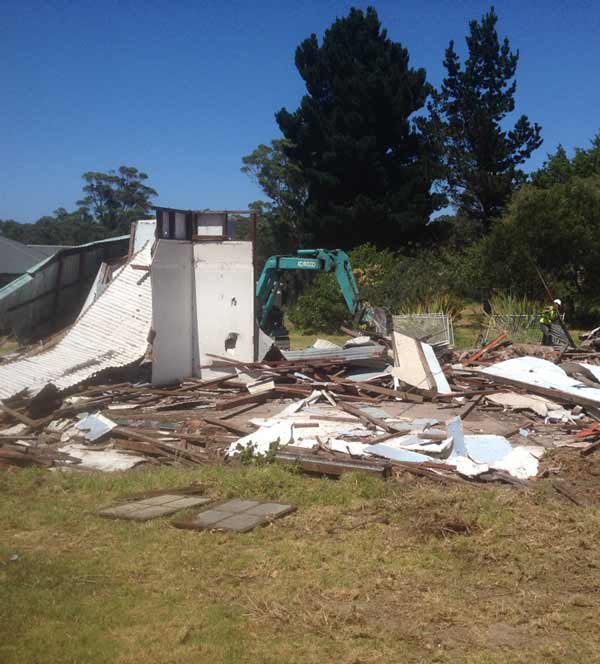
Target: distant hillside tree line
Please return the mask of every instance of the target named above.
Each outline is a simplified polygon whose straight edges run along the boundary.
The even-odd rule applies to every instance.
[[[28,244],[46,244],[75,245],[129,233],[131,222],[146,216],[151,212],[151,198],[158,195],[154,189],[146,185],[147,175],[130,166],[121,166],[116,171],[112,170],[107,173],[97,172],[87,172],[83,174],[83,198],[77,202],[78,209],[69,213],[65,208],[59,208],[51,215],[44,216],[33,223],[19,223],[13,220],[0,220],[0,234],[11,239]]]

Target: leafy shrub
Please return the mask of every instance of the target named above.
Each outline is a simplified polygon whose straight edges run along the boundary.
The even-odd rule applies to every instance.
[[[535,315],[541,312],[546,305],[538,301],[533,300],[525,296],[516,296],[511,293],[499,292],[495,292],[490,298],[490,302],[493,314],[498,315],[515,315],[528,316]]]
[[[447,292],[436,293],[432,291],[418,297],[414,297],[403,301],[400,305],[397,311],[400,314],[416,314],[437,313],[450,314],[455,321],[460,317],[461,313],[465,306],[465,301],[457,295]]]
[[[289,318],[296,327],[305,332],[335,332],[350,315],[334,275],[330,273],[326,274],[318,274],[311,285],[298,298],[296,302],[288,311]]]

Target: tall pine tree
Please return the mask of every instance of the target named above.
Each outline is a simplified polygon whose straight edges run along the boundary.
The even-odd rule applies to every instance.
[[[293,114],[282,108],[275,117],[287,141],[286,151],[291,161],[300,167],[307,181],[308,193],[305,208],[306,232],[315,244],[348,248],[369,241],[384,245],[399,246],[423,234],[430,214],[442,205],[443,197],[431,193],[431,185],[436,172],[429,141],[417,129],[410,117],[424,106],[429,90],[424,69],[410,69],[408,50],[388,38],[373,7],[363,11],[353,8],[347,17],[336,20],[326,32],[320,45],[314,33],[296,49],[295,63],[308,91]]]
[[[515,110],[516,74],[519,53],[511,51],[507,37],[500,43],[496,29],[498,18],[493,8],[479,21],[471,21],[467,38],[468,56],[463,66],[451,41],[445,53],[444,65],[447,73],[440,90],[433,95],[433,102],[428,106],[432,116],[429,122],[423,121],[420,126],[427,127],[438,138],[440,150],[444,156],[446,192],[458,210],[481,222],[485,230],[493,220],[504,208],[514,188],[526,178],[520,167],[542,143],[540,125],[531,123],[525,115],[519,117],[512,129],[507,130],[502,126],[506,116]]]

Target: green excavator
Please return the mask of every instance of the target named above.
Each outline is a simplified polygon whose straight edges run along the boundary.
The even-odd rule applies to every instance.
[[[383,308],[372,306],[361,298],[348,255],[341,249],[304,249],[297,251],[295,255],[270,256],[267,260],[256,286],[256,294],[258,310],[258,318],[261,329],[274,339],[277,345],[284,350],[289,348],[289,334],[283,323],[283,313],[280,308],[282,285],[284,272],[291,271],[334,272],[354,325],[367,324],[376,334],[384,335],[389,333],[391,321],[389,312]]]

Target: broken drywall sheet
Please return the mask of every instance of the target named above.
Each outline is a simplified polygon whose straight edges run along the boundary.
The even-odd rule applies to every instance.
[[[535,395],[518,394],[513,392],[497,392],[485,396],[485,399],[491,403],[502,406],[506,408],[521,410],[530,410],[542,417],[547,417],[550,412],[554,410],[563,410],[562,406],[543,397]]]
[[[465,435],[465,443],[467,454],[475,463],[492,465],[505,457],[512,452],[513,448],[509,441],[501,435],[482,434],[480,435]]]
[[[600,403],[600,389],[586,386],[581,382],[569,376],[562,368],[549,361],[539,358],[524,356],[503,361],[480,370],[484,374],[514,380],[525,385],[537,386],[562,392],[570,396],[579,397]]]
[[[75,466],[78,470],[81,469],[108,472],[113,472],[127,470],[147,461],[147,458],[128,454],[124,454],[114,449],[94,450],[75,443],[70,443],[61,447],[58,451],[80,460],[80,463]]]
[[[117,425],[116,423],[99,413],[95,413],[97,414],[89,415],[75,424],[76,429],[85,434],[85,439],[90,442],[94,442],[98,441],[103,437],[111,432]]]
[[[393,332],[394,366],[392,373],[394,377],[407,384],[421,389],[434,390],[440,393],[449,394],[451,390],[449,385],[433,349],[430,345],[398,332]]]
[[[435,388],[439,394],[450,394],[452,391],[445,375],[439,363],[439,361],[432,346],[421,341],[421,347],[435,384],[434,390]]]
[[[527,448],[514,448],[505,437],[493,435],[464,435],[461,418],[456,417],[448,423],[448,434],[453,437],[453,448],[451,454],[444,462],[453,465],[460,474],[470,477],[476,476],[492,469],[505,471],[519,479],[525,479],[536,476],[538,469],[538,456]]]
[[[416,452],[400,448],[393,447],[385,443],[378,443],[378,444],[366,446],[365,451],[371,454],[392,460],[400,462],[414,463],[429,462],[433,460],[430,457]]]

